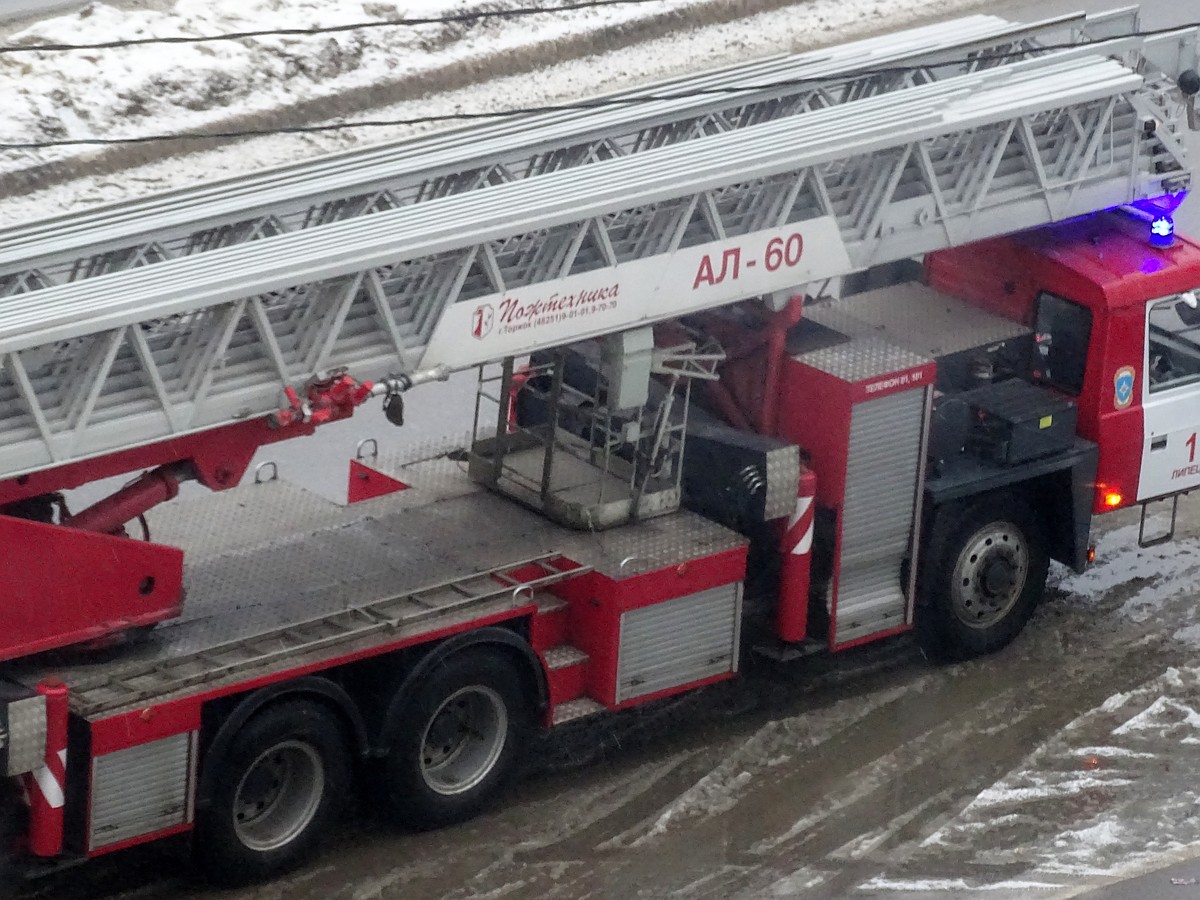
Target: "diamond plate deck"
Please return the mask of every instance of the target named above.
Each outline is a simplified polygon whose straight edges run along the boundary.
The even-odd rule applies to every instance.
[[[629,576],[744,545],[742,537],[687,512],[600,533],[571,532],[472,483],[454,459],[442,458],[391,467],[412,489],[344,508],[283,482],[270,482],[162,506],[150,524],[156,540],[171,539],[188,552],[185,613],[119,653],[58,655],[51,663],[57,676],[71,683],[93,684],[146,670],[148,662],[168,663],[276,629],[352,608],[542,554],[558,553],[614,577]],[[214,680],[160,696],[141,696],[125,706],[104,702],[105,715],[305,663],[471,620],[529,602],[527,597],[504,597],[465,609],[450,610],[383,634],[372,634],[340,644],[335,653],[318,648]],[[11,673],[31,683],[46,672],[44,658]]]
[[[926,357],[939,357],[1028,334],[1028,327],[974,307],[961,300],[919,283],[903,283],[835,300],[822,301],[805,307],[805,317],[849,336],[883,335],[893,342]]]
[[[838,344],[797,354],[795,358],[816,369],[848,382],[859,382],[922,366],[930,361],[928,357],[921,356],[880,337],[862,337]]]

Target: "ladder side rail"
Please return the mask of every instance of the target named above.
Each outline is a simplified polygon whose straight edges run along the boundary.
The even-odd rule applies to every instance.
[[[289,665],[297,655],[333,650],[353,641],[381,633],[392,633],[507,597],[512,598],[514,607],[522,604],[533,590],[587,574],[592,567],[583,566],[563,571],[549,571],[515,587],[498,582],[495,589],[393,618],[368,620],[338,633],[307,637],[299,633],[302,629],[323,623],[345,613],[341,611],[208,648],[170,660],[115,673],[107,678],[73,688],[72,708],[83,716],[94,716],[131,703],[137,703],[229,678],[251,670]],[[292,642],[269,650],[254,651],[241,659],[225,660],[219,657],[281,636]],[[367,611],[415,597],[430,589],[420,589],[408,595],[384,598],[359,609]],[[134,678],[155,676],[156,682],[139,689],[130,683]],[[523,564],[543,563],[558,558],[562,554],[547,554]],[[88,694],[99,694],[114,688],[122,692],[116,696],[88,698]],[[202,663],[202,671],[187,673],[179,671],[198,662]],[[520,567],[521,563],[495,568],[500,573]],[[469,574],[464,580],[474,580],[491,572]]]
[[[579,249],[578,232],[641,229],[656,216],[665,234],[683,234],[678,217],[705,209],[727,215],[757,206],[777,217],[744,218],[732,234],[747,246],[783,226],[831,223],[824,233],[839,271],[806,272],[791,284],[1162,193],[1163,182],[1186,171],[1182,159],[1162,171],[1129,170],[1148,159],[1138,150],[1148,140],[1127,108],[1143,80],[1111,59],[1075,59],[987,80],[988,87],[973,92],[946,85],[927,85],[922,104],[892,105],[885,97],[861,101],[871,127],[853,127],[848,110],[832,108],[805,120],[781,120],[752,130],[76,284],[0,308],[0,352],[31,363],[64,341],[100,340],[104,331],[175,316],[193,331],[222,306],[258,296],[265,306],[305,305],[304,314],[320,318],[322,301],[365,271],[380,271],[397,321],[423,318],[429,331],[408,334],[414,345],[410,361],[459,368],[510,353],[510,346],[471,340],[465,323],[476,303],[460,301],[490,297],[482,272],[469,292],[466,278],[444,279],[439,293],[424,292],[421,282],[393,282],[397,270],[479,257],[483,246],[541,226],[536,240],[517,240],[527,254],[552,237]],[[1028,118],[1087,108],[1092,134],[1046,130],[1039,151],[1049,161],[1111,129],[1127,167],[1079,166],[1067,177],[1028,160],[1019,184],[995,182],[987,190],[954,193],[955,170],[938,168],[939,150],[976,131],[1008,135],[1015,144],[1025,140]],[[388,328],[370,334],[378,299],[351,303],[346,321],[358,337],[336,348],[330,363],[351,366],[358,377],[379,377],[395,369],[395,341]],[[273,410],[281,387],[277,372],[235,383],[223,395],[209,384],[204,421],[189,419],[185,395],[176,419],[198,430],[248,409],[261,415]],[[644,264],[652,281],[687,256],[686,282],[673,284],[664,294],[694,293],[696,247],[663,245],[661,241],[624,244],[595,276]],[[0,471],[9,474],[45,466],[68,450],[46,445],[25,421],[0,419]],[[675,316],[691,308],[650,304],[627,319],[586,320],[565,337],[560,330],[517,352]],[[69,452],[98,453],[150,424],[148,414],[119,416],[87,430],[98,437]],[[897,171],[881,163],[901,152],[926,168],[920,180],[943,186],[897,202]],[[690,301],[699,309],[762,292],[760,284],[727,285]],[[759,192],[722,212],[711,191]],[[778,211],[778,196],[791,196],[795,184],[809,185],[807,196]],[[299,377],[306,346],[290,343]],[[338,248],[338,259],[321,258],[321,246]],[[49,383],[56,377],[53,367],[35,370]],[[1124,106],[1120,128],[1113,127],[1116,107]],[[565,283],[559,266],[548,285]],[[164,363],[171,362],[170,347],[159,348]]]
[[[244,235],[256,234],[255,220],[275,218],[289,230],[305,226],[325,204],[343,204],[349,191],[358,200],[359,213],[373,210],[382,197],[388,206],[411,201],[422,184],[491,163],[513,172],[537,172],[524,163],[567,145],[607,140],[612,129],[642,133],[659,128],[685,114],[697,119],[719,115],[722,109],[769,108],[781,98],[797,97],[797,86],[783,86],[729,97],[687,97],[614,110],[575,111],[535,117],[517,128],[494,125],[473,134],[468,144],[475,153],[463,159],[464,147],[443,139],[424,151],[417,142],[372,166],[366,161],[335,173],[294,175],[273,185],[268,179],[233,182],[223,197],[210,190],[190,200],[185,192],[96,213],[0,233],[0,273],[17,266],[7,274],[10,281],[19,281],[23,273],[38,269],[43,277],[60,283],[96,267],[81,265],[78,247],[86,246],[88,254],[108,260],[98,268],[126,267],[140,255],[131,251],[130,236],[152,237],[168,257],[203,249],[208,243],[197,236],[238,222]],[[912,46],[897,41],[860,54],[857,69],[894,64],[907,59],[938,66],[954,52],[961,57],[977,49],[996,49],[1052,30],[1079,17],[1062,17],[1033,25],[990,29],[988,36],[967,36],[951,50],[941,49],[925,60],[934,42]],[[847,68],[840,56],[836,64],[810,64],[803,57],[760,64],[734,81],[748,85],[793,78],[836,77]],[[850,79],[875,83],[874,90],[897,89],[890,81],[851,73]],[[715,83],[710,75],[690,82],[694,89]],[[439,161],[436,157],[449,155],[453,161]],[[531,137],[536,139],[534,146],[523,146]],[[397,168],[405,173],[398,182]]]

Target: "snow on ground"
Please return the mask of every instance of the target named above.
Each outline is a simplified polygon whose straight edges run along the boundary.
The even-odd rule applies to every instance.
[[[944,0],[933,13],[922,0],[815,0],[781,9],[784,0],[748,0],[736,7],[754,15],[728,22],[730,5],[719,0],[655,0],[645,3],[516,19],[486,19],[479,23],[371,29],[321,37],[274,37],[192,45],[155,45],[110,50],[0,54],[0,95],[7,98],[0,140],[12,142],[60,138],[113,137],[223,128],[270,127],[332,118],[395,118],[445,115],[453,112],[523,108],[587,97],[688,72],[831,43],[956,13],[982,4],[979,0]],[[238,141],[214,151],[181,144],[128,146],[117,150],[79,147],[0,152],[0,225],[209,180],[214,172],[231,175],[318,154],[412,135],[428,126],[395,126],[306,135],[274,135]],[[49,19],[7,38],[7,43],[90,42],[116,37],[219,33],[276,26],[301,27],[529,4],[529,0],[416,0],[404,3],[315,0],[180,0],[157,9],[124,11],[96,3],[77,13]]]
[[[1193,591],[1200,576],[1200,558],[1193,553],[1181,552],[1179,541],[1171,542],[1154,547],[1143,548],[1138,545],[1139,525],[1132,524],[1100,532],[1097,544],[1096,563],[1081,575],[1067,574],[1057,583],[1060,589],[1076,596],[1086,603],[1092,598],[1104,597],[1113,588],[1125,587],[1128,594],[1121,611],[1135,622],[1143,622],[1168,600]],[[1147,523],[1146,535],[1160,534],[1169,523],[1153,516]],[[1200,631],[1191,634],[1193,644],[1200,640]]]
[[[8,114],[0,127],[0,139],[7,142],[125,136],[191,130],[235,113],[243,116],[445,64],[446,58],[461,58],[477,52],[502,53],[536,39],[541,41],[686,6],[689,0],[655,0],[644,5],[615,6],[513,21],[499,18],[404,27],[384,27],[312,36],[267,36],[234,41],[73,51],[44,51],[6,55],[0,69],[0,90],[10,97]],[[17,46],[55,42],[88,43],[157,37],[196,36],[274,28],[318,28],[406,17],[432,17],[466,10],[461,0],[418,0],[406,3],[309,0],[180,0],[167,10],[122,10],[96,2],[74,15],[46,20],[8,39]]]
[[[1012,771],[980,794],[955,817],[923,842],[926,848],[961,850],[975,863],[1001,868],[1015,864],[1027,865],[1030,880],[1052,882],[1081,876],[1129,874],[1168,853],[1200,841],[1200,788],[1192,777],[1200,761],[1200,668],[1173,668],[1138,688],[1118,695],[1071,722]]]

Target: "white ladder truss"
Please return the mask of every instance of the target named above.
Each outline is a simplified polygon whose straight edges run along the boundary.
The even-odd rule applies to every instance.
[[[775,291],[871,265],[1180,190],[1190,176],[1178,132],[1185,111],[1174,83],[1142,64],[1143,74],[1121,61],[1074,48],[691,141],[256,241],[7,298],[0,306],[0,476],[8,477],[269,413],[279,407],[284,385],[298,386],[330,367],[344,367],[363,380],[440,365],[458,369]],[[1193,31],[1175,42],[1194,59]],[[1134,53],[1141,38],[1121,45]]]
[[[981,14],[810,53],[765,60],[610,96],[638,101],[629,105],[554,112],[441,133],[411,141],[344,153],[256,174],[0,230],[0,298],[453,195],[762,123],[1010,62],[1003,54],[1029,51],[1048,41],[1084,42],[1136,24],[1136,13],[1127,10],[1100,16],[1068,15],[1024,25]],[[738,93],[695,94],[707,90],[734,91]],[[646,95],[663,98],[646,103]]]

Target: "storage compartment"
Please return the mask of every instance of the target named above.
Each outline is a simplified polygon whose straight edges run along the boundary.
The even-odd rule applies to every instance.
[[[740,617],[741,583],[732,583],[626,612],[621,615],[616,694],[617,704],[736,671]]]
[[[791,348],[795,354],[785,367],[783,391],[787,401],[778,421],[781,434],[800,445],[817,477],[818,533],[809,623],[830,623],[826,639],[833,650],[904,629],[911,624],[917,531],[929,404],[935,373],[933,360],[875,336],[828,340],[837,330],[827,325],[801,332]]]
[[[966,442],[967,453],[1001,465],[1015,465],[1066,450],[1073,446],[1076,431],[1077,409],[1074,403],[1046,390],[1019,380],[1011,380],[976,388],[959,396],[971,410],[970,427]]]

